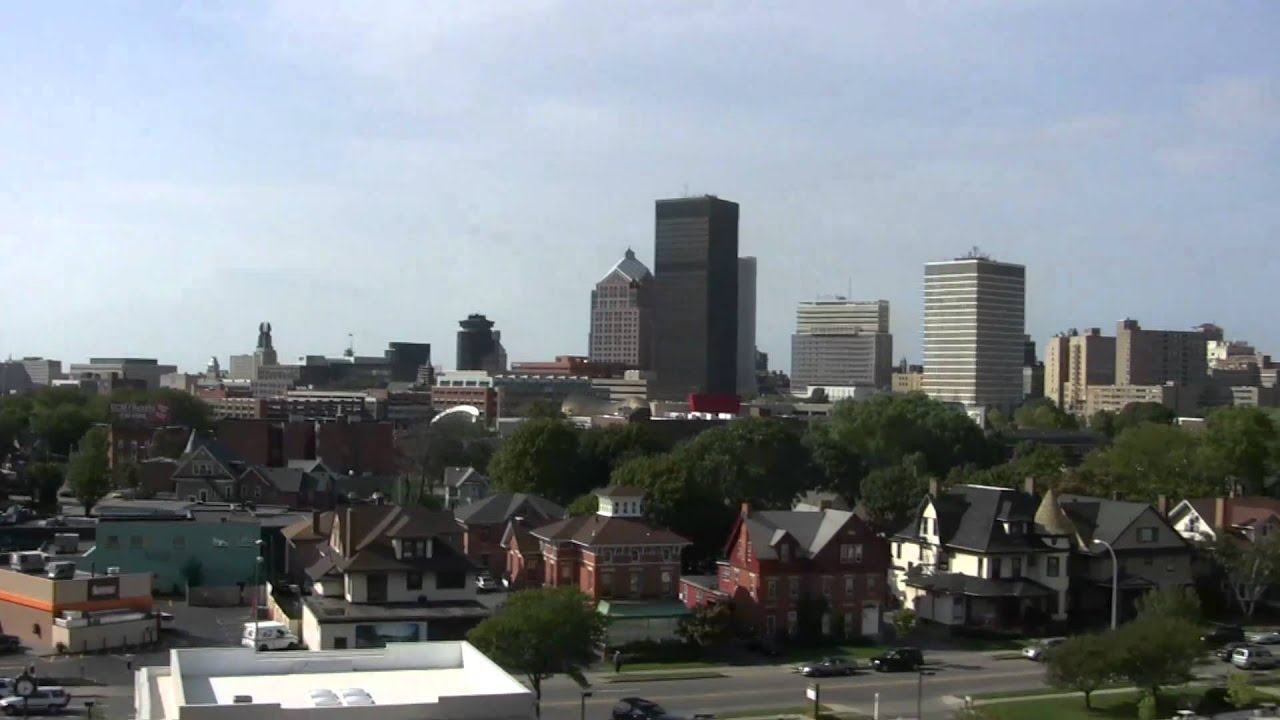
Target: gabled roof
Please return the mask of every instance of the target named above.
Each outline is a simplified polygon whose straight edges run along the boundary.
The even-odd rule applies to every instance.
[[[505,523],[515,517],[525,517],[535,523],[563,519],[568,515],[564,508],[542,497],[525,493],[505,493],[487,497],[454,509],[455,520],[465,525],[496,525]]]
[[[444,486],[456,488],[468,483],[481,483],[487,485],[489,482],[489,478],[470,466],[464,467],[446,467],[444,473]]]
[[[332,529],[335,512],[329,511],[327,512],[319,513],[319,517],[309,517],[299,520],[281,530],[281,534],[288,540],[297,541],[316,541],[328,539]],[[319,525],[319,532],[316,531],[316,525]]]
[[[829,509],[821,511],[759,511],[751,513],[745,521],[753,551],[760,559],[772,559],[777,557],[776,546],[784,537],[791,536],[810,557],[818,554],[838,532],[854,518],[853,512]]]
[[[623,258],[606,274],[606,278],[615,272],[620,273],[629,280],[633,282],[639,282],[652,276],[647,267],[635,257],[634,251],[628,248],[625,253]]]
[[[1280,518],[1280,500],[1274,498],[1259,496],[1238,497],[1224,498],[1225,508],[1224,523],[1229,526],[1245,528],[1252,527],[1273,517]],[[1212,527],[1215,521],[1215,510],[1216,498],[1187,499],[1187,503],[1198,514],[1206,526]]]
[[[441,537],[461,532],[450,512],[429,510],[425,508],[387,505],[348,506],[337,518],[331,532],[340,532],[343,551],[340,555],[327,544],[319,546],[321,556],[328,559],[334,567],[344,572],[364,572],[388,570],[466,570],[471,568],[470,562]],[[432,557],[397,558],[392,540],[398,539],[425,539],[432,538]]]
[[[1068,494],[1060,495],[1060,504],[1079,532],[1082,540],[1082,549],[1089,551],[1091,541],[1098,540],[1113,544],[1134,521],[1151,508],[1149,503],[1125,501]]]
[[[585,546],[600,545],[687,545],[692,543],[680,536],[667,530],[653,528],[636,520],[595,514],[570,517],[530,531],[534,537],[551,542],[571,542]]]
[[[939,536],[942,544],[980,552],[995,552],[1042,549],[1046,546],[1034,533],[1012,534],[1005,531],[1004,522],[1032,523],[1041,502],[1037,496],[1012,489],[977,485],[957,485],[935,498],[926,498],[910,524],[895,535],[900,538],[919,539],[919,515],[931,502],[937,515]]]
[[[174,470],[174,474],[185,478],[190,476],[182,473],[198,454],[206,454],[221,467],[229,477],[236,478],[240,474],[236,466],[243,466],[243,462],[224,446],[212,438],[202,437],[196,431],[192,431],[183,454]]]
[[[646,496],[646,491],[641,488],[626,486],[610,486],[594,491],[594,494],[600,497],[638,497],[642,498]]]
[[[508,522],[499,546],[510,551],[513,545],[522,554],[539,552],[540,542],[530,532],[527,527],[521,526],[514,522]]]

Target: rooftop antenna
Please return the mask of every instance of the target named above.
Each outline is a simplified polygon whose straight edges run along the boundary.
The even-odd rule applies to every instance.
[[[349,358],[354,358],[354,338],[353,333],[348,333],[348,346],[344,351],[343,356]]]

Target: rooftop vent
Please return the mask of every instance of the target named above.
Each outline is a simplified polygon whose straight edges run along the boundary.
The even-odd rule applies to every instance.
[[[253,704],[253,697],[250,695],[235,695],[233,699],[233,704]]]

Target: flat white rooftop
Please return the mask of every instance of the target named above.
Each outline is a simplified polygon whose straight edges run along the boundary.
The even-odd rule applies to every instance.
[[[533,717],[533,695],[529,690],[468,643],[464,642],[395,643],[381,649],[308,652],[256,652],[248,648],[211,648],[171,650],[169,666],[140,668],[135,685],[135,709],[138,720],[229,718],[306,718],[318,708],[312,691],[330,691],[339,697],[352,688],[364,691],[374,701],[372,707],[325,707],[325,713],[374,714],[390,719],[502,720]]]

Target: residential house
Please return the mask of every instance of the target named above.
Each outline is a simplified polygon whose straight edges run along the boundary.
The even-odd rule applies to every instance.
[[[451,509],[479,500],[487,496],[490,490],[490,482],[488,477],[477,471],[472,467],[445,467],[444,478],[445,507]]]
[[[533,536],[527,523],[520,519],[513,519],[507,525],[500,544],[506,554],[506,563],[502,577],[504,584],[508,589],[514,590],[541,586],[545,576],[542,554],[541,542]]]
[[[1248,541],[1254,541],[1271,536],[1280,530],[1280,499],[1257,496],[1186,499],[1177,504],[1169,514],[1169,521],[1177,532],[1185,539],[1194,543],[1213,543],[1228,536]]]
[[[1186,586],[1190,581],[1190,549],[1154,508],[1146,504],[1047,492],[1041,497],[1030,481],[1023,490],[964,484],[940,493],[935,481],[910,524],[891,538],[893,558],[891,581],[895,594],[922,619],[949,626],[975,626],[1002,629],[1038,628],[1051,621],[1091,622],[1109,615],[1113,567],[1107,545],[1116,552],[1122,616],[1132,614],[1135,601],[1149,590]]]
[[[197,501],[230,501],[238,499],[237,490],[238,482],[248,465],[217,441],[200,435],[193,430],[185,450],[171,476],[176,497],[180,500]]]
[[[319,561],[322,547],[328,542],[336,513],[332,511],[323,512],[315,509],[309,517],[300,520],[285,528],[282,533],[286,546],[284,556],[283,574],[292,583],[300,585],[311,585],[306,571]]]
[[[376,647],[392,642],[462,638],[467,631],[490,613],[476,601],[475,568],[462,551],[462,531],[450,512],[376,503],[344,507],[334,514],[326,540],[314,546],[318,557],[306,571],[313,592],[301,598],[300,621],[303,642],[312,650]],[[320,534],[321,527],[314,520],[310,533]]]
[[[597,610],[610,619],[609,644],[619,644],[635,640],[673,637],[680,619],[690,613],[678,599],[681,553],[690,541],[672,532],[643,523],[644,491],[636,488],[612,487],[597,491],[599,506],[596,514],[570,517],[533,529],[530,535],[540,542],[543,568],[542,584],[550,587],[575,586],[597,602]]]
[[[566,518],[567,514],[564,508],[543,498],[525,493],[505,493],[487,497],[458,507],[454,511],[454,516],[463,533],[463,549],[468,558],[479,567],[487,570],[495,577],[505,577],[508,566],[508,549],[502,543],[509,525],[513,523],[526,531],[530,528]]]
[[[690,608],[729,599],[739,622],[768,638],[783,636],[879,636],[882,615],[889,599],[886,577],[889,565],[889,544],[852,511],[829,509],[806,511],[753,511],[744,503],[725,548],[726,560],[719,562],[717,576],[682,578],[681,597]]]

